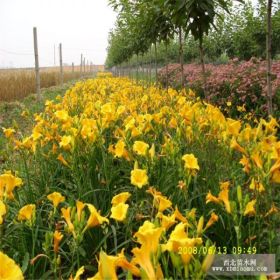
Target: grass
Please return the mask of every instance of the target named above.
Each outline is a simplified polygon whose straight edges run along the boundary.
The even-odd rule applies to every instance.
[[[73,85],[76,81],[70,81],[61,86],[54,86],[47,89],[42,89],[42,97],[40,101],[38,101],[35,94],[30,94],[21,100],[6,102],[0,102],[0,127],[5,128],[11,127],[15,129],[20,128],[21,131],[26,135],[30,133],[34,124],[34,115],[43,111],[46,100],[52,100],[59,95],[63,96],[66,90]],[[8,160],[12,160],[6,149],[7,141],[3,134],[2,129],[0,129],[0,170],[4,169]],[[21,115],[23,111],[27,112],[25,116]]]
[[[32,93],[36,92],[35,81],[35,74],[34,69],[9,69],[7,70],[0,70],[0,85],[1,83],[0,92],[0,101],[9,101],[22,99]],[[60,73],[58,67],[42,68],[40,74],[41,88],[48,88],[52,86],[56,86],[60,84]],[[77,79],[81,78],[80,67],[75,66],[73,73],[71,67],[64,67],[64,82],[66,82]],[[89,72],[89,69],[86,69],[86,73],[83,74],[83,77],[88,76],[92,76],[92,73]]]

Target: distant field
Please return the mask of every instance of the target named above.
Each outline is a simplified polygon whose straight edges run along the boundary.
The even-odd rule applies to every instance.
[[[0,69],[0,101],[9,101],[23,98],[31,93],[35,93],[35,73],[34,69],[30,68],[24,68],[20,69]],[[43,67],[40,71],[41,88],[47,88],[53,86],[58,85],[60,81],[59,74],[59,67]],[[86,68],[86,72],[81,74],[80,70],[80,66],[75,66],[73,72],[71,66],[63,66],[64,74],[64,83],[70,80],[77,79],[87,76],[89,76],[98,71],[102,71],[105,67],[102,65],[92,66],[91,73],[90,68]]]

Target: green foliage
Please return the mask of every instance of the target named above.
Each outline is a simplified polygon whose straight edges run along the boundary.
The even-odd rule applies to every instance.
[[[213,25],[209,28],[207,36],[203,36],[203,41],[205,57],[205,62],[223,63],[227,61],[227,57],[231,59],[237,57],[241,60],[248,60],[253,57],[265,58],[266,42],[266,2],[261,0],[257,6],[253,6],[252,1],[245,1],[245,4],[228,5],[226,12],[218,8],[217,12],[219,16],[214,18]],[[140,59],[142,63],[146,63],[150,60],[157,61],[159,65],[167,62],[171,63],[180,61],[178,52],[179,46],[178,41],[177,28],[184,23],[187,27],[186,16],[182,16],[186,10],[173,4],[178,2],[174,0],[161,1],[161,8],[165,2],[165,18],[168,18],[174,26],[172,36],[169,37],[168,44],[168,50],[166,54],[164,43],[157,43],[158,47],[157,57],[154,52],[149,51],[151,44],[156,42],[157,37],[150,34],[152,27],[156,26],[151,19],[151,13],[147,5],[145,13],[150,15],[142,19],[144,23],[149,17],[149,24],[145,30],[143,22],[140,29],[145,31],[141,34],[141,38],[147,37],[147,47]],[[123,37],[127,39],[125,44],[121,45],[109,40],[108,56],[106,65],[109,67],[120,64],[123,58],[114,63],[112,58],[117,56],[117,53],[126,53],[126,60],[130,60],[131,65],[137,65],[137,60],[134,54],[135,47],[131,47],[131,51],[129,53],[126,48],[132,41],[136,40],[135,32],[133,33],[129,39],[126,33]],[[272,57],[277,58],[280,53],[280,16],[279,1],[275,1],[272,19]],[[187,30],[185,28],[184,51],[184,61],[187,63],[197,61],[199,57],[198,45],[193,36],[187,34]],[[183,5],[187,1],[177,1]],[[155,27],[153,32],[160,29]],[[154,1],[148,1],[151,3],[157,3]],[[158,17],[158,21],[162,20]],[[172,13],[172,6],[174,11]]]

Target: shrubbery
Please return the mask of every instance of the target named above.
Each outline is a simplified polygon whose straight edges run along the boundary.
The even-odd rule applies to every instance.
[[[206,92],[210,102],[227,109],[232,117],[237,117],[244,112],[249,112],[256,117],[263,117],[267,114],[266,83],[266,63],[253,57],[250,61],[240,62],[236,59],[227,64],[218,65],[206,64],[207,80]],[[202,83],[201,65],[195,64],[188,64],[184,66],[184,74],[187,86],[193,89],[202,97],[206,96]],[[279,95],[280,87],[280,62],[274,62],[272,67],[273,77],[273,90],[274,112],[279,115],[280,107],[280,99]],[[181,77],[180,66],[177,64],[168,65],[168,82],[173,86],[177,87],[181,86]],[[163,85],[166,85],[166,66],[159,73],[160,80]]]

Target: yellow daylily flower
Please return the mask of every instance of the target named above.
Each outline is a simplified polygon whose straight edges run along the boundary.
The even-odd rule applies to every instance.
[[[279,183],[280,185],[280,169],[275,170],[272,174],[271,179],[271,181],[275,183]]]
[[[142,188],[144,186],[148,184],[148,179],[147,172],[146,170],[135,168],[137,169],[132,170],[131,173],[131,184],[138,187],[138,188]]]
[[[229,199],[229,191],[228,186],[229,188],[229,182],[223,182],[225,183],[221,183],[220,186],[221,190],[218,196],[218,197],[212,195],[210,191],[208,193],[206,197],[206,204],[209,204],[207,203],[212,202],[218,204],[224,203],[225,208],[228,213],[231,213],[231,209]]]
[[[68,167],[69,167],[69,166],[68,162],[64,159],[63,155],[60,153],[57,158],[62,164]]]
[[[53,242],[54,252],[57,253],[58,253],[59,248],[59,244],[61,241],[63,237],[63,234],[57,230],[54,233],[53,238]]]
[[[219,218],[215,213],[216,212],[212,212],[211,215],[211,216],[206,225],[204,229],[205,230],[212,226],[213,224],[217,222]]]
[[[173,240],[182,239],[187,238],[187,233],[186,235],[185,229],[187,226],[187,224],[180,222],[182,223],[177,224],[174,229],[171,233],[169,239],[167,243],[162,245],[163,252],[164,251],[175,251],[175,249],[173,247]]]
[[[126,144],[125,144],[124,140],[120,139],[122,140],[120,140],[115,144],[115,148],[114,151],[115,157],[119,157],[120,158],[124,156],[125,154],[126,149],[125,148]]]
[[[157,216],[155,216],[161,220],[161,227],[166,231],[176,223],[176,215],[174,213],[171,215],[167,215],[169,216],[164,215],[162,212],[158,212]]]
[[[254,152],[251,156],[252,159],[256,166],[261,169],[263,168],[263,162],[260,156],[259,152]]]
[[[167,209],[171,207],[172,206],[172,202],[164,196],[160,195],[156,196],[154,196],[154,204],[157,209],[158,207],[158,211],[161,212],[162,212]]]
[[[157,279],[155,270],[151,261],[151,257],[149,247],[143,246],[140,247],[142,248],[136,248],[132,249],[132,252],[134,255],[133,263],[135,263],[139,265],[142,270],[141,277],[143,279]]]
[[[69,150],[71,148],[71,144],[73,141],[73,137],[69,135],[64,135],[61,139],[60,144],[59,142],[59,146],[65,149],[65,150]]]
[[[129,192],[121,192],[123,193],[119,193],[119,194],[114,196],[111,201],[112,205],[115,206],[120,203],[125,203],[127,200],[131,195]]]
[[[256,199],[251,200],[250,202],[248,202],[246,206],[243,214],[244,216],[249,215],[247,216],[252,216],[256,214],[256,211],[254,207],[256,203]]]
[[[17,217],[19,221],[31,221],[34,215],[35,215],[35,211],[36,207],[35,204],[29,204],[27,205],[26,205],[20,209],[18,213],[18,217]]]
[[[3,128],[3,131],[6,138],[10,138],[13,137],[14,133],[15,133],[15,129],[11,128]]]
[[[275,172],[275,171],[280,169],[280,156],[275,162],[270,169],[269,173],[271,174],[271,173]]]
[[[208,202],[212,202],[218,204],[220,203],[220,202],[219,198],[211,194],[211,191],[209,191],[206,197],[206,204],[210,203]]]
[[[265,189],[262,183],[260,182],[256,182],[254,178],[252,178],[249,188],[251,190],[256,190],[261,193],[265,191]]]
[[[80,201],[76,201],[77,215],[78,221],[81,221],[81,217],[82,213],[83,210],[86,205],[86,204]]]
[[[56,111],[55,114],[56,118],[60,120],[61,121],[67,121],[69,118],[68,112],[64,110],[58,110],[60,111]]]
[[[154,253],[157,252],[158,248],[159,240],[161,235],[163,231],[163,228],[157,228],[154,224],[149,221],[145,221],[144,223],[134,235],[137,239],[137,242],[141,244],[142,245],[147,245],[150,251],[150,252]]]
[[[185,233],[186,224],[180,223],[175,228],[171,234],[167,244],[162,245],[162,248],[164,252],[166,250],[171,252],[180,253],[181,259],[183,263],[184,267],[187,263],[188,265],[192,257],[192,248],[198,245],[202,244],[202,240],[200,237],[194,238],[190,238],[188,237],[186,231]],[[184,250],[180,251],[180,248],[185,248]],[[186,248],[190,248],[189,250]]]
[[[146,191],[151,194],[152,194],[154,198],[153,203],[154,207],[156,207],[160,213],[167,209],[171,207],[172,206],[172,202],[165,196],[163,196],[161,192],[157,191],[155,188],[151,187]]]
[[[265,214],[265,218],[266,217],[272,214],[280,212],[279,211],[279,210],[275,205],[273,202],[271,209],[270,207],[270,210]]]
[[[66,207],[68,208],[63,208],[61,209],[62,215],[62,216],[65,220],[68,226],[69,231],[75,236],[74,227],[74,226],[71,220],[71,207]]]
[[[229,119],[227,119],[227,126],[228,134],[235,136],[237,136],[238,135],[241,128],[241,122],[237,120]]]
[[[196,208],[192,208],[189,212],[188,210],[187,216],[186,214],[187,218],[189,218],[193,220],[196,218]]]
[[[250,170],[251,167],[249,158],[248,158],[244,155],[243,155],[240,161],[238,162],[243,165],[243,171],[247,173],[248,174]]]
[[[90,212],[90,217],[89,217],[87,222],[86,229],[89,228],[97,226],[102,224],[105,223],[109,224],[109,220],[105,217],[101,216],[100,214],[95,207],[91,204],[86,204]]]
[[[82,267],[80,267],[76,273],[74,279],[72,276],[71,274],[70,280],[80,280],[80,276],[84,273],[85,270],[83,265]]]
[[[224,204],[227,212],[230,213],[231,213],[231,209],[229,199],[229,190],[225,188],[226,189],[221,190],[221,192],[220,192],[218,197],[220,201],[222,201]]]
[[[220,190],[227,189],[229,189],[230,183],[229,181],[223,181],[225,182],[220,182],[219,186],[220,184]]]
[[[3,222],[3,216],[5,216],[7,212],[6,206],[2,200],[0,200],[0,226]]]
[[[116,256],[110,256],[106,254],[106,253],[102,251],[99,253],[98,270],[98,272],[92,277],[86,279],[89,280],[94,280],[113,279],[117,279],[116,268],[120,267],[131,272],[134,276],[139,277],[140,275],[140,270],[132,263],[128,262],[124,254],[124,249]]]
[[[47,196],[48,200],[50,200],[53,204],[53,205],[55,208],[61,203],[65,201],[65,197],[58,192],[54,192],[52,193]]]
[[[243,154],[246,154],[246,150],[237,143],[239,142],[237,142],[235,137],[233,137],[230,144],[230,148],[240,152]]]
[[[22,280],[24,279],[23,274],[20,268],[15,262],[15,261],[7,256],[7,255],[0,251],[0,279],[7,280]]]
[[[149,145],[146,143],[142,141],[135,141],[133,145],[133,151],[139,155],[146,156],[147,152],[149,148]]]
[[[114,280],[118,280],[118,278],[116,272],[116,265],[117,257],[113,256],[108,256],[105,252],[101,251],[99,255],[99,261],[98,270],[100,277],[100,279],[107,279]]]
[[[34,141],[36,141],[42,137],[42,135],[38,130],[34,129],[33,128],[33,132],[31,136]]]
[[[175,208],[174,215],[175,213],[175,218],[179,221],[185,224],[187,223],[187,219],[182,215],[177,206]]]
[[[0,199],[2,199],[4,195],[5,196],[9,199],[14,199],[13,190],[14,192],[15,187],[20,187],[22,184],[22,179],[12,175],[10,171],[9,171],[1,175],[0,176]]]
[[[129,205],[124,203],[120,203],[112,207],[111,210],[112,213],[110,217],[116,220],[117,221],[121,222],[125,220],[126,218],[127,212]]]
[[[184,169],[188,169],[199,170],[200,168],[198,164],[198,161],[196,157],[192,154],[187,154],[183,155],[182,159],[185,163],[184,167],[186,168]]]

